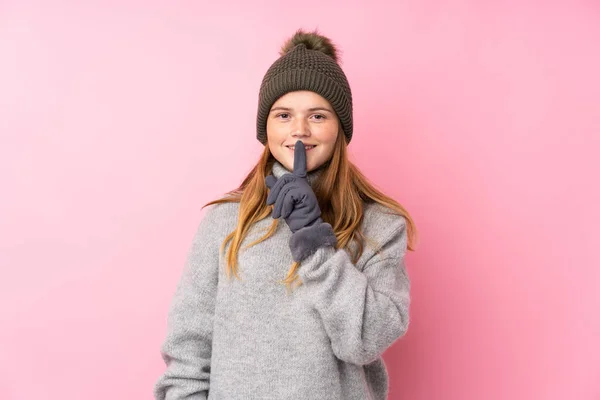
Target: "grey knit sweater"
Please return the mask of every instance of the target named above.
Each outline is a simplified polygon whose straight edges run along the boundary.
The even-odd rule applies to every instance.
[[[370,239],[359,261],[354,265],[347,250],[323,246],[303,261],[298,271],[303,283],[288,294],[286,286],[277,282],[284,279],[293,261],[288,242],[292,234],[285,221],[281,220],[274,235],[264,242],[241,251],[238,264],[241,280],[227,278],[224,256],[219,256],[219,248],[225,236],[235,229],[239,203],[210,205],[198,227],[186,264],[170,306],[166,339],[160,349],[167,368],[155,384],[154,397],[160,400],[244,400],[255,399],[382,400],[388,397],[388,375],[381,354],[408,330],[410,285],[404,263],[407,241],[405,218],[389,214],[382,205],[365,203],[363,233]],[[252,227],[241,248],[262,236],[273,221],[269,216]],[[272,173],[278,177],[289,171],[276,161]],[[309,172],[309,182],[313,182],[319,171]]]

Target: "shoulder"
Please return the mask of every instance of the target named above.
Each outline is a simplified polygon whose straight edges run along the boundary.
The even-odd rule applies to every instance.
[[[237,219],[239,207],[239,203],[235,202],[229,203],[223,203],[213,204],[209,205],[204,208],[204,215],[202,220],[207,222],[214,223],[224,222],[230,219]]]
[[[364,213],[362,228],[365,235],[374,235],[379,237],[392,235],[396,232],[405,230],[406,226],[406,220],[403,216],[396,213],[391,209],[378,203],[365,203],[363,211]]]
[[[403,256],[406,251],[407,245],[406,218],[387,207],[378,203],[365,203],[362,227],[362,232],[365,237],[365,256],[368,258],[375,256],[383,258],[390,257],[397,258]]]
[[[215,238],[225,236],[235,228],[237,220],[239,207],[239,203],[218,203],[204,207],[202,216],[198,227],[197,237],[209,235]]]

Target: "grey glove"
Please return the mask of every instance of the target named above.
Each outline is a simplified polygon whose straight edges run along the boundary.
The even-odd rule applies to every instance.
[[[306,151],[303,142],[298,140],[295,145],[293,173],[286,173],[278,179],[271,175],[266,177],[266,185],[271,189],[267,199],[267,205],[274,204],[272,218],[283,217],[293,233],[290,242],[290,247],[294,260],[300,261],[312,254],[320,247],[327,246],[335,246],[337,242],[332,226],[322,220],[317,198],[307,179],[307,172]]]
[[[305,147],[302,141],[298,140],[295,145],[294,156],[294,164],[293,173],[286,173],[278,179],[272,175],[266,176],[266,185],[271,189],[266,201],[267,205],[274,204],[272,217],[275,218],[283,217],[293,233],[304,227],[311,226],[318,222],[322,222],[321,213],[316,196],[311,187],[307,179],[307,169],[306,152]]]

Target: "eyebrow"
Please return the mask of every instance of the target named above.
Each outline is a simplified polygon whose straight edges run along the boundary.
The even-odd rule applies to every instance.
[[[315,111],[326,111],[332,113],[334,112],[330,109],[325,107],[313,107],[308,109],[308,111],[312,112]],[[291,108],[278,106],[279,107],[276,107],[272,108],[270,112],[276,111],[279,110],[288,111],[292,111],[292,109]]]

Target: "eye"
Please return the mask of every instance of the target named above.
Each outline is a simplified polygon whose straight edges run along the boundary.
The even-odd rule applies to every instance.
[[[276,118],[280,118],[287,119],[289,117],[289,113],[280,113],[275,115]]]
[[[326,118],[326,116],[321,114],[315,114],[314,116],[313,114],[314,119],[319,120],[317,121],[325,120]]]

